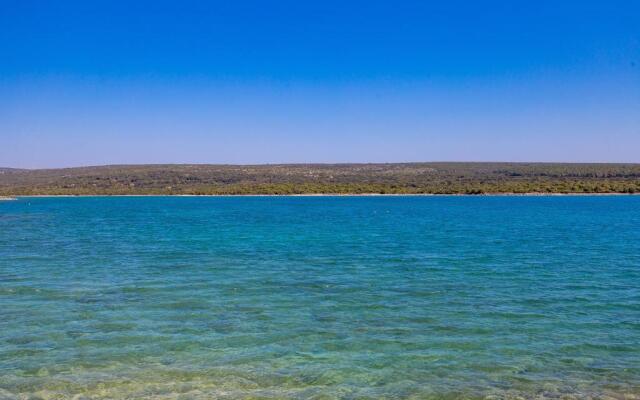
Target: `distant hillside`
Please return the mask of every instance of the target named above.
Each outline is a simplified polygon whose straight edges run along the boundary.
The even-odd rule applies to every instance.
[[[7,173],[17,172],[21,171],[25,171],[25,170],[13,168],[4,168],[0,167],[0,174]]]
[[[497,193],[640,193],[640,164],[571,164],[549,163],[444,163],[363,164],[301,164],[279,165],[121,165],[56,169],[29,170],[4,168],[0,169],[0,195],[111,194],[306,194],[329,193],[341,194],[356,193],[401,193],[468,194]]]

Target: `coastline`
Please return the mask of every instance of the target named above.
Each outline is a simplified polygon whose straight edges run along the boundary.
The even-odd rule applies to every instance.
[[[202,165],[177,164],[173,165],[119,165],[40,170],[11,170],[0,175],[0,196],[108,196],[152,196],[156,195],[195,196],[428,196],[468,195],[505,196],[590,195],[612,195],[640,193],[640,164],[505,163],[428,163],[356,164]]]
[[[6,196],[0,197],[0,201],[8,201],[17,200],[21,198],[75,198],[98,197],[558,197],[567,196],[571,197],[610,196],[638,196],[640,193],[621,193],[617,192],[609,193],[543,193],[539,192],[521,193],[486,193],[478,194],[456,193],[447,194],[435,193],[320,193],[298,194],[205,194],[201,195],[195,194],[82,194],[78,195],[68,194],[26,195]]]

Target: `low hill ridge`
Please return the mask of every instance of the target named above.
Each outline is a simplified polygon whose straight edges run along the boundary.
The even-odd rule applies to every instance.
[[[197,164],[117,165],[32,170],[7,168],[0,168],[0,195],[8,196],[25,195],[54,195],[201,194],[364,194],[368,193],[391,194],[463,194],[510,193],[640,193],[640,164],[515,163],[483,162],[426,162],[420,163],[312,164],[225,165]]]

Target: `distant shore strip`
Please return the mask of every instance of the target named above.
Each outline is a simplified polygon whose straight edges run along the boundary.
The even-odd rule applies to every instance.
[[[53,194],[31,195],[20,195],[13,197],[0,197],[0,201],[6,201],[17,200],[21,198],[76,198],[99,197],[202,197],[311,197],[498,197],[502,196],[507,197],[548,197],[571,196],[583,197],[604,196],[635,196],[640,195],[639,193],[551,193],[531,192],[533,193],[483,193],[477,194],[455,193],[448,194],[436,193],[409,193],[405,194],[399,193],[355,193],[351,194],[339,193],[280,194],[76,194]]]

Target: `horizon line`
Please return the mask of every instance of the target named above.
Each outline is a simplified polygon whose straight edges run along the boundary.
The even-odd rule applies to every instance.
[[[286,162],[264,163],[161,163],[129,163],[81,165],[71,166],[30,168],[25,168],[5,166],[0,166],[0,170],[34,171],[43,170],[53,170],[70,169],[93,168],[124,167],[139,167],[144,166],[149,167],[158,166],[227,166],[231,167],[235,166],[250,167],[273,166],[308,166],[365,165],[397,165],[420,164],[554,164],[577,165],[639,165],[640,161],[634,162],[622,162],[582,161],[578,162],[572,161],[402,161],[398,162]]]

